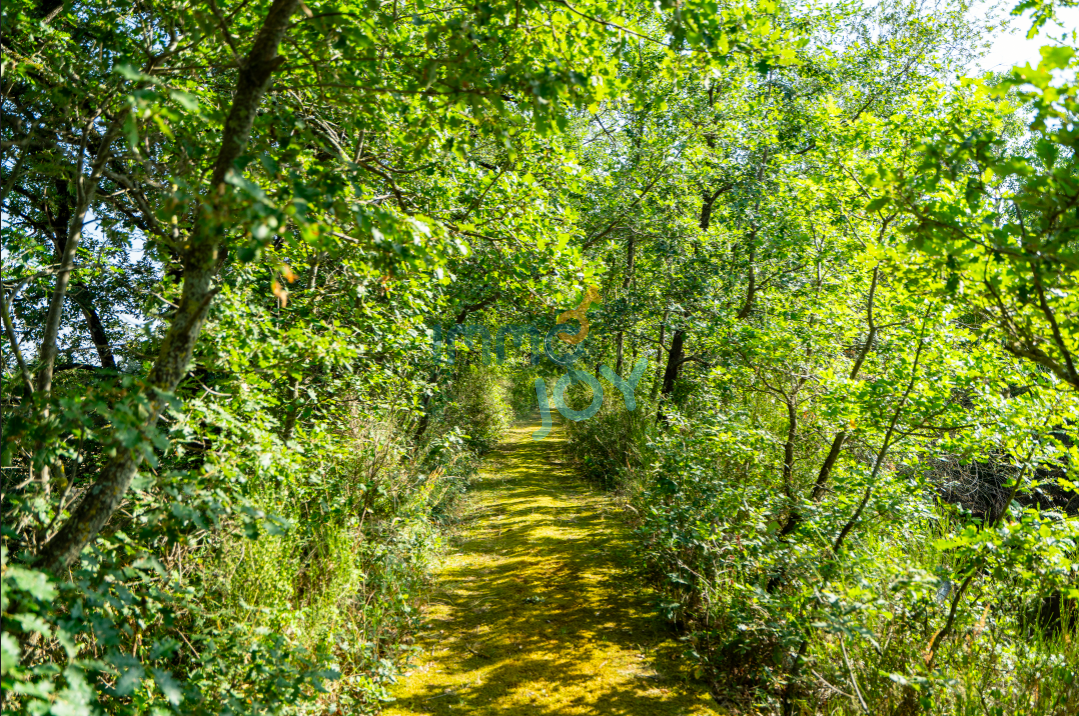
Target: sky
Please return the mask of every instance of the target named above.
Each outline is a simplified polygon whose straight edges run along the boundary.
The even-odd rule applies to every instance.
[[[1064,31],[1071,32],[1079,28],[1079,8],[1058,9],[1057,14],[1061,24],[1055,26],[1047,25],[1042,34],[1030,40],[1026,39],[1026,34],[1031,24],[1028,14],[1020,18],[1012,18],[1010,32],[998,29],[989,54],[978,63],[979,68],[986,71],[999,71],[1006,70],[1015,65],[1024,65],[1028,62],[1036,66],[1040,59],[1039,47],[1050,43],[1045,36],[1046,32],[1057,37]],[[974,6],[971,11],[971,15],[976,17],[980,14],[985,14],[994,3],[988,2]],[[1000,17],[1006,16],[1013,2],[1009,2],[997,12]]]

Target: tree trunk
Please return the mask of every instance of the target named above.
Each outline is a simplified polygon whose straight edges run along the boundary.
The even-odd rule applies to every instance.
[[[699,222],[699,228],[705,230],[709,229],[713,206],[715,202],[721,194],[733,187],[733,183],[728,183],[718,188],[714,193],[709,193],[706,189],[702,193],[702,205]]]
[[[426,393],[422,399],[423,413],[420,418],[413,436],[413,442],[418,445],[421,439],[429,426],[432,398],[434,393]],[[439,379],[440,371],[437,365],[431,371],[427,381],[430,384],[435,385]]]
[[[748,236],[748,248],[749,252],[748,263],[748,284],[743,305],[736,317],[740,320],[744,320],[749,317],[753,309],[757,290],[757,285],[754,265],[757,234],[759,230],[759,223],[760,197],[762,189],[762,183],[765,167],[768,161],[768,151],[766,150],[757,172],[757,194],[751,226]]]
[[[867,303],[867,317],[868,335],[855,360],[848,378],[853,382],[857,377],[868,353],[872,348],[879,328],[876,323],[874,313],[875,293],[879,278],[879,264],[873,270]],[[821,500],[825,494],[826,486],[843,447],[847,436],[847,430],[840,430],[835,436],[817,477],[810,498],[814,502]],[[792,510],[785,524],[778,534],[780,538],[785,537],[797,527],[801,517],[796,508]]]
[[[110,370],[116,370],[115,358],[102,322],[92,303],[92,297],[88,289],[83,284],[72,284],[69,296],[80,308],[88,325],[89,333],[99,356],[101,367]]]
[[[635,265],[635,236],[631,233],[628,241],[627,252],[627,262],[626,273],[622,285],[623,292],[631,285],[633,277]],[[624,349],[624,331],[619,331],[616,338],[616,364],[615,373],[620,376],[622,372]]]
[[[615,345],[616,349],[616,364],[614,372],[618,375],[622,374],[623,357],[624,349],[624,332],[619,331],[616,337]]]
[[[282,440],[287,443],[291,438],[297,421],[299,410],[298,402],[299,398],[300,379],[294,376],[290,377],[287,391],[288,399],[288,406],[286,410],[286,418],[283,425],[282,436]]]
[[[751,313],[753,308],[757,288],[754,264],[755,258],[755,236],[751,236],[751,243],[749,249],[748,282],[744,302],[742,307],[736,317],[740,320],[745,320]]]
[[[41,346],[38,357],[40,367],[37,378],[37,391],[46,396],[50,393],[55,361],[58,351],[57,340],[64,301],[78,246],[81,240],[85,219],[96,193],[99,179],[111,154],[110,147],[118,135],[130,108],[126,108],[117,114],[106,130],[91,169],[89,178],[79,175],[76,180],[78,190],[76,209],[55,233],[56,241],[54,247],[58,256],[60,265],[55,286],[51,296]],[[56,183],[59,190],[62,184],[66,192],[66,183],[59,179]],[[66,206],[66,197],[60,197],[61,205]],[[79,165],[81,171],[82,162],[80,158]]]
[[[258,106],[283,58],[276,53],[300,0],[274,0],[239,73],[231,108],[223,129],[221,146],[212,172],[207,199],[197,217],[184,258],[184,276],[183,293],[149,377],[149,382],[153,389],[143,427],[147,431],[153,428],[166,405],[161,395],[173,393],[186,373],[208,308],[216,292],[210,287],[227,248],[222,241],[229,218],[220,203],[227,190],[225,179],[247,144]],[[40,566],[55,572],[67,568],[96,535],[120,504],[141,461],[141,453],[121,448],[106,466],[61,529],[44,547],[40,555]]]
[[[656,422],[668,423],[663,408],[663,401],[668,399],[673,390],[674,384],[678,377],[683,360],[685,329],[676,329],[672,341],[672,345],[668,353],[668,358],[663,377],[661,400],[657,412]]]
[[[663,365],[663,359],[665,331],[666,322],[669,316],[669,310],[665,310],[663,320],[660,325],[659,342],[656,353],[656,359],[657,367]],[[653,380],[652,388],[650,394],[650,399],[654,400],[657,396],[658,391],[661,383],[661,376],[657,373]]]
[[[422,401],[423,411],[413,436],[413,442],[418,445],[421,439],[425,433],[428,427],[430,418],[430,411],[431,395],[425,395]]]

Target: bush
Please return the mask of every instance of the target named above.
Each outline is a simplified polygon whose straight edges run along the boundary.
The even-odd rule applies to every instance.
[[[354,425],[347,435],[308,435],[313,460],[279,445],[271,450],[272,433],[233,442],[226,429],[217,431],[220,464],[194,475],[189,473],[135,493],[132,518],[117,525],[74,570],[73,581],[58,583],[3,550],[3,682],[5,711],[138,714],[154,710],[190,714],[298,713],[331,707],[353,713],[377,713],[410,650],[404,643],[416,624],[415,604],[425,585],[430,560],[442,545],[437,523],[465,488],[477,461],[458,432],[450,430],[414,454],[392,421]],[[239,459],[249,449],[255,461]],[[5,524],[5,538],[17,537]]]
[[[517,419],[526,419],[535,415],[538,409],[535,385],[536,371],[529,366],[514,366],[509,370],[508,381],[508,401]]]
[[[485,453],[499,443],[513,421],[513,410],[510,406],[506,380],[499,369],[493,366],[471,365],[462,368],[453,386],[448,403],[445,407],[442,421],[446,426],[460,426],[466,435],[467,445],[479,454]]]
[[[633,412],[625,409],[622,395],[610,385],[604,383],[604,400],[599,412],[589,419],[577,422],[563,421],[569,435],[565,450],[584,477],[607,489],[618,489],[626,486],[626,482],[642,464],[646,445],[654,431],[654,406],[643,395],[636,396],[636,408]],[[586,408],[591,399],[589,388],[577,382],[566,390],[567,405],[575,409]]]
[[[630,486],[630,504],[637,517],[636,542],[643,574],[660,589],[660,611],[685,631],[688,654],[721,697],[771,713],[783,712],[783,703],[804,713],[864,713],[858,699],[873,713],[913,713],[911,707],[939,714],[997,713],[1072,714],[1079,703],[1079,679],[1074,638],[1031,626],[1029,603],[1074,578],[1067,553],[1074,541],[1074,523],[1055,521],[1031,508],[992,534],[950,522],[948,505],[934,507],[929,481],[922,482],[904,462],[917,460],[913,453],[900,456],[900,466],[881,475],[866,512],[873,516],[837,561],[818,543],[779,538],[777,516],[785,511],[787,498],[765,456],[775,439],[767,409],[750,411],[728,410],[658,437],[644,451],[639,469],[621,478]],[[954,624],[950,618],[958,583],[949,578],[963,564],[962,545],[986,551],[999,566],[972,575],[977,588],[957,603]],[[814,530],[833,535],[849,514],[851,500],[814,516]],[[926,647],[947,624],[954,638],[941,641],[932,674],[924,674]],[[858,484],[859,465],[847,464],[842,482]],[[1039,535],[1060,541],[1064,552],[1036,545]],[[1023,559],[1024,569],[1005,567],[1009,559]]]

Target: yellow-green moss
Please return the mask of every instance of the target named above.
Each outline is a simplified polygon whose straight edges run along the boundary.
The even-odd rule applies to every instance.
[[[562,431],[556,428],[548,438],[537,443],[529,436],[538,426],[517,426],[485,465],[481,480],[471,496],[463,532],[437,575],[437,586],[425,610],[429,628],[416,641],[420,650],[386,711],[387,716],[463,713],[476,714],[716,714],[705,686],[689,678],[680,656],[681,648],[649,615],[642,585],[631,583],[624,568],[626,534],[609,496],[591,490],[557,464]]]

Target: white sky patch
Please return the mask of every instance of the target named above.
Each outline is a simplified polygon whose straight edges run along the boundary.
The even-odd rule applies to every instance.
[[[1007,19],[1008,27],[999,29],[994,35],[989,53],[976,63],[977,69],[983,71],[1005,71],[1016,65],[1022,66],[1028,63],[1035,67],[1041,59],[1039,48],[1048,44],[1054,44],[1053,39],[1059,39],[1062,33],[1072,34],[1079,26],[1079,8],[1057,8],[1058,24],[1047,23],[1040,34],[1029,40],[1026,36],[1031,24],[1029,12],[1021,17],[1009,17],[1011,2],[992,10],[993,2],[979,3],[971,9],[970,15],[975,18],[991,14],[1000,19]]]

